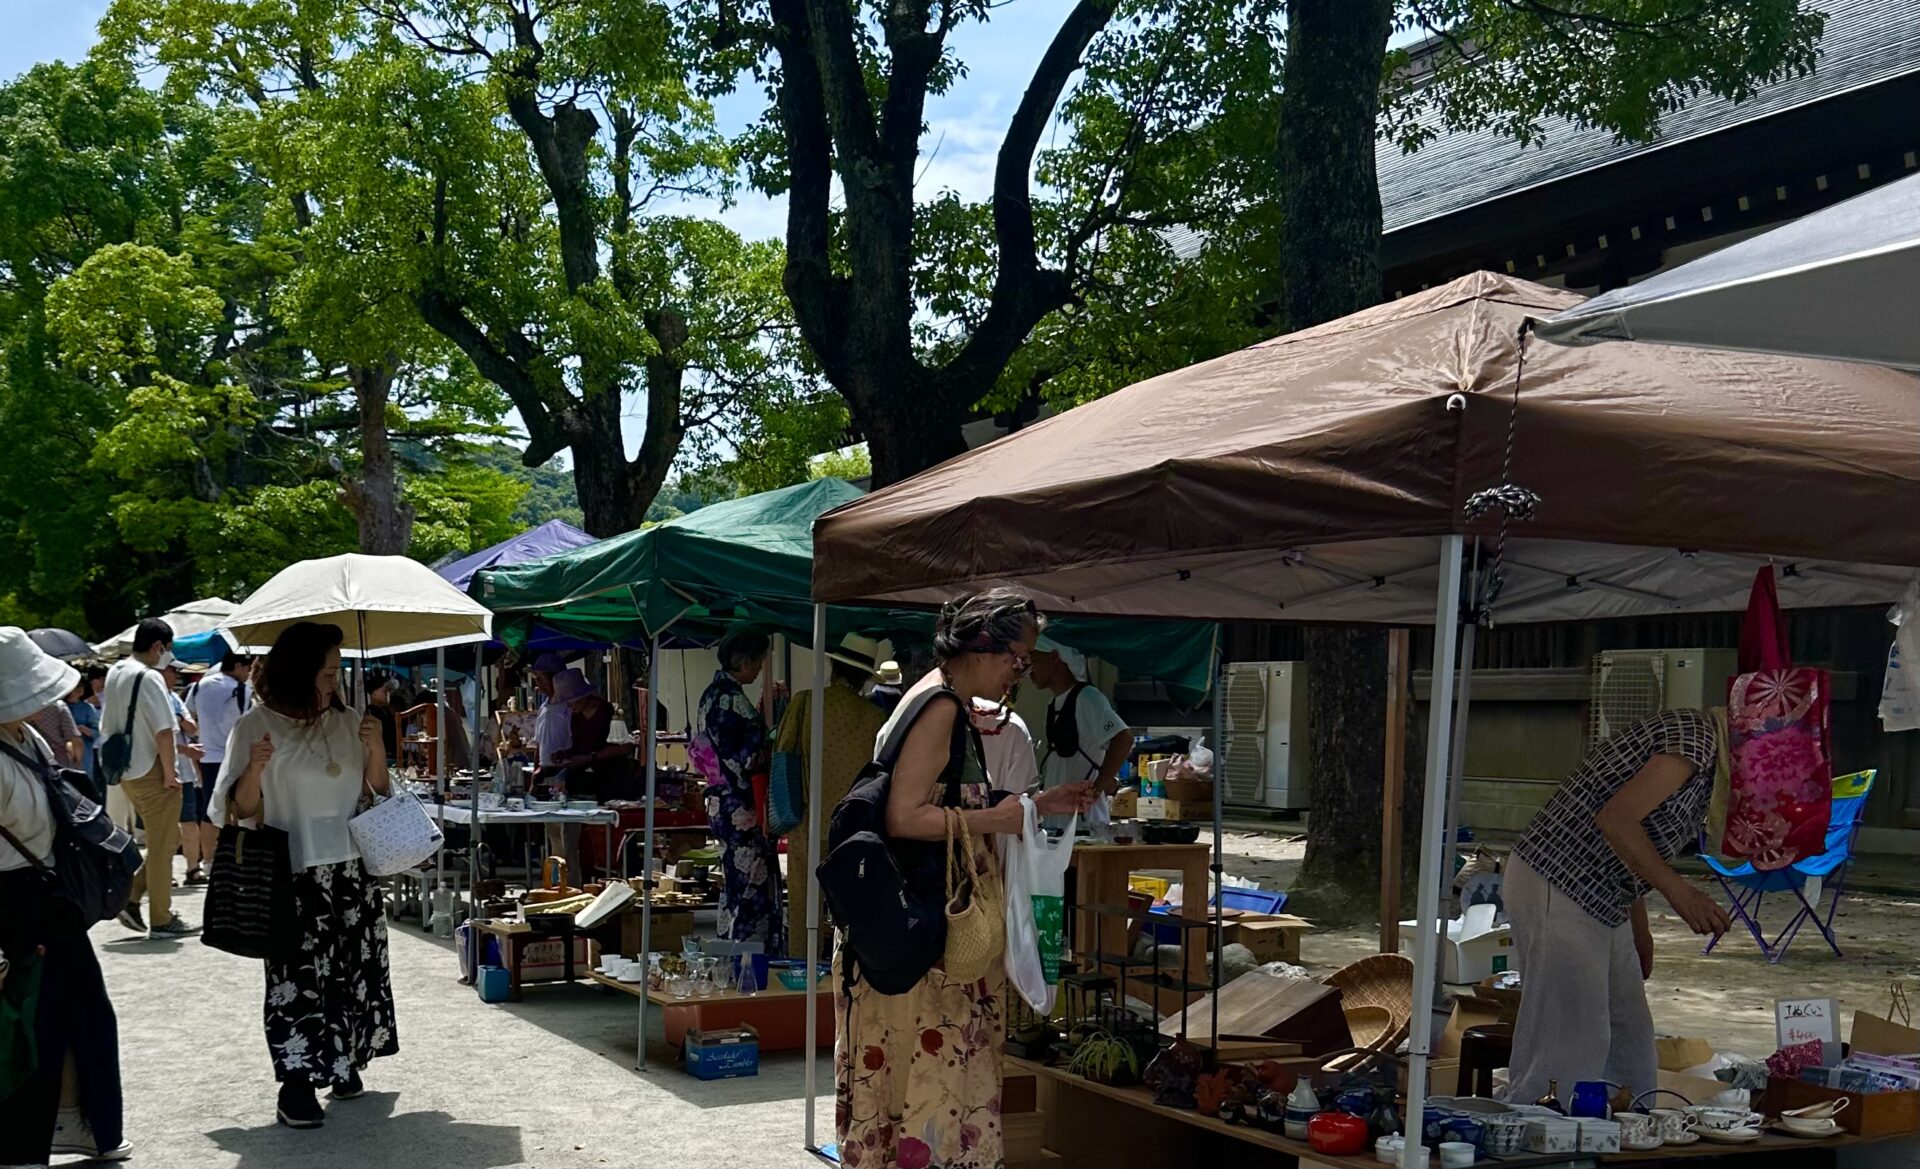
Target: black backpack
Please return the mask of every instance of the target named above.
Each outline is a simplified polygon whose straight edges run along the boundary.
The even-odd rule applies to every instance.
[[[896,727],[896,741],[860,772],[847,796],[832,810],[825,857],[815,871],[835,922],[842,932],[842,973],[846,987],[862,978],[884,995],[909,992],[943,956],[945,944],[945,843],[893,840],[886,832],[886,811],[894,762],[911,726],[933,696],[944,695],[960,705],[948,765],[942,775],[944,807],[960,805],[959,780],[973,728],[964,703],[951,689],[930,690]]]
[[[128,700],[125,727],[104,739],[97,749],[97,762],[101,776],[109,786],[120,784],[130,766],[133,752],[133,737],[137,729],[138,702],[145,675],[144,670],[136,679]]]
[[[55,829],[51,866],[32,855],[12,833],[0,827],[0,836],[38,871],[53,897],[65,904],[83,929],[115,916],[126,907],[133,880],[143,861],[131,835],[110,819],[103,808],[83,793],[90,789],[80,774],[57,768],[48,760],[30,758],[9,744],[0,743],[0,749],[38,774],[46,792]]]

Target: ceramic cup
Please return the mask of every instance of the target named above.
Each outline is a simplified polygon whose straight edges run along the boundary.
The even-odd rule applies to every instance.
[[[616,973],[627,960],[621,955],[617,953],[603,953],[600,968],[601,972],[611,975]]]
[[[516,812],[522,811],[524,807],[524,799],[521,797],[507,797],[504,802],[505,811]]]
[[[1760,1114],[1741,1109],[1706,1106],[1695,1106],[1687,1110],[1696,1120],[1699,1128],[1722,1132],[1759,1127],[1765,1120]]]
[[[1622,1144],[1628,1146],[1644,1146],[1660,1139],[1657,1132],[1655,1118],[1648,1114],[1629,1112],[1616,1113],[1614,1119],[1620,1125]]]
[[[1470,1143],[1454,1141],[1447,1141],[1440,1144],[1438,1148],[1443,1169],[1467,1169],[1474,1164],[1477,1153],[1476,1147]]]
[[[478,798],[481,810],[498,810],[501,806],[503,797],[499,793],[487,792],[480,792]]]
[[[1682,1141],[1697,1124],[1696,1117],[1689,1112],[1671,1109],[1655,1109],[1649,1114],[1653,1121],[1655,1132],[1663,1141]]]

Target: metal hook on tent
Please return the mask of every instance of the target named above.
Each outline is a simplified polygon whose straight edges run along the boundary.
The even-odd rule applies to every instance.
[[[1463,508],[1465,519],[1472,521],[1498,508],[1501,517],[1493,555],[1487,570],[1480,578],[1480,587],[1468,602],[1468,616],[1477,624],[1491,627],[1491,610],[1505,583],[1504,554],[1510,524],[1513,520],[1530,521],[1542,499],[1537,493],[1513,482],[1512,471],[1516,442],[1521,383],[1523,379],[1527,341],[1533,329],[1532,319],[1525,319],[1518,328],[1515,373],[1500,484],[1471,494]]]

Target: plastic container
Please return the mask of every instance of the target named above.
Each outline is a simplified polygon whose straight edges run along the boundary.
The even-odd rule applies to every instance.
[[[490,1003],[503,1003],[509,1001],[511,994],[511,980],[509,972],[501,966],[484,965],[479,967],[476,979],[478,993],[482,1001]]]
[[[1233,909],[1262,914],[1279,913],[1288,901],[1288,893],[1252,888],[1226,886],[1221,889],[1216,899],[1219,906],[1224,909]]]

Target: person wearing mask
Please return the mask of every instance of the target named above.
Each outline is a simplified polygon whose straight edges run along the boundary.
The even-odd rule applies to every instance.
[[[856,777],[872,757],[872,744],[888,717],[859,693],[871,676],[866,668],[835,653],[829,656],[830,683],[824,691],[823,708],[822,771],[820,791],[823,831],[832,808],[850,791]],[[794,693],[777,731],[775,751],[797,757],[801,785],[811,798],[812,689],[807,687]],[[790,949],[800,950],[806,937],[807,873],[812,872],[807,830],[804,824],[787,836],[788,863],[787,908]]]
[[[100,697],[107,675],[106,667],[98,665],[89,665],[83,672],[84,676],[81,688],[69,697],[68,706],[81,737],[82,751],[81,769],[92,781],[97,794],[102,788],[97,775],[96,751],[100,737],[101,714]]]
[[[389,780],[378,720],[345,707],[339,689],[341,630],[334,626],[300,621],[281,632],[255,674],[257,703],[236,721],[214,792],[212,821],[262,823],[286,832],[292,883],[292,913],[301,937],[297,946],[266,961],[265,1033],[279,1088],[277,1119],[292,1128],[317,1128],[326,1120],[315,1089],[330,1085],[334,1100],[350,1100],[364,1093],[361,1072],[371,1060],[398,1051],[380,883],[366,873],[348,827],[364,793],[385,794]]]
[[[52,1153],[122,1161],[133,1151],[124,1138],[116,1017],[89,937],[36,866],[52,864],[56,824],[45,784],[45,770],[59,763],[49,745],[27,724],[27,717],[72,690],[79,676],[73,668],[43,653],[19,627],[0,628],[0,995],[14,1011],[31,1010],[32,1048],[15,1045],[4,1068],[12,1090],[0,1095],[0,1166],[46,1166]],[[63,1077],[71,1062],[78,1099],[72,1109],[61,1108]],[[14,1064],[24,1056],[32,1061],[30,1069]]]
[[[1695,851],[1706,819],[1721,748],[1715,719],[1700,710],[1678,709],[1646,718],[1594,746],[1522,832],[1504,869],[1503,895],[1526,992],[1515,1024],[1507,1100],[1535,1103],[1558,1081],[1563,1106],[1575,1083],[1605,1079],[1636,1096],[1659,1085],[1655,1033],[1644,987],[1655,960],[1645,897],[1657,890],[1694,933],[1718,937],[1730,927],[1727,911],[1673,868],[1672,858]]]
[[[165,621],[149,618],[137,624],[131,656],[111,666],[102,700],[102,744],[120,734],[128,734],[131,751],[127,770],[119,785],[146,829],[146,862],[133,879],[128,907],[117,918],[127,928],[150,935],[183,936],[194,932],[191,926],[171,909],[172,858],[179,845],[179,821],[183,796],[179,771],[175,719],[168,697],[170,692],[161,670],[172,661],[173,632]],[[151,930],[140,912],[143,896],[151,913]]]
[[[388,670],[375,668],[368,672],[366,684],[367,696],[367,714],[380,723],[383,748],[388,763],[392,764],[399,759],[399,726],[393,704],[394,679]]]
[[[755,631],[734,631],[722,638],[717,647],[720,667],[701,699],[689,756],[706,781],[706,804],[710,828],[721,845],[722,888],[718,913],[719,936],[725,939],[762,942],[769,957],[785,957],[787,944],[785,907],[775,843],[762,825],[751,777],[765,772],[769,762],[769,732],[758,710],[743,688],[759,679],[769,652],[769,638]]]
[[[69,704],[70,694],[50,703],[28,718],[28,722],[51,748],[62,767],[79,768],[84,759],[83,738]]]
[[[968,982],[950,979],[938,962],[905,994],[884,995],[862,978],[836,996],[836,1134],[841,1150],[858,1150],[859,1165],[998,1166],[1004,1161],[1001,1116],[1004,976],[996,962],[988,976]],[[950,603],[942,609],[935,632],[936,667],[911,687],[875,743],[876,757],[893,761],[885,818],[888,837],[900,841],[945,842],[950,810],[964,816],[976,849],[968,861],[976,875],[996,867],[993,834],[1022,834],[1025,816],[1019,798],[996,798],[971,734],[960,737],[957,760],[954,727],[977,699],[999,700],[1024,672],[1044,620],[1026,595],[1001,588]],[[1033,798],[1042,813],[1069,815],[1091,804],[1092,784],[1082,779],[1050,789]],[[833,984],[841,985],[844,951],[835,952]],[[957,767],[958,784],[941,782]]]
[[[1052,692],[1045,728],[1041,776],[1044,788],[1090,779],[1098,796],[1109,796],[1118,790],[1118,774],[1133,749],[1133,734],[1102,691],[1088,683],[1086,657],[1078,651],[1042,637],[1034,655],[1032,674],[1034,682]],[[1063,830],[1065,821],[1052,821],[1047,827]]]
[[[250,685],[252,658],[230,651],[224,654],[218,669],[205,675],[188,690],[184,704],[195,723],[202,753],[197,763],[196,814],[194,824],[182,826],[184,852],[188,834],[198,834],[203,875],[213,860],[219,835],[210,818],[212,790],[226,756],[226,748],[233,726],[252,704]],[[205,883],[204,875],[197,882],[190,872],[188,884]]]
[[[203,867],[212,863],[211,849],[203,849],[203,838],[199,830],[200,810],[198,776],[203,749],[198,740],[199,730],[188,709],[185,698],[179,690],[183,673],[176,662],[161,671],[169,686],[167,697],[176,723],[177,774],[181,777],[181,806],[179,822],[180,849],[187,867],[184,883],[189,886],[205,885],[206,879]]]

